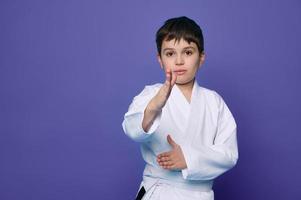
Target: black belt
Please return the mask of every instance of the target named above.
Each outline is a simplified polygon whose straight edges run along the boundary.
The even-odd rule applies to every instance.
[[[144,187],[142,186],[137,195],[137,196],[135,200],[141,200],[145,193],[146,192]]]

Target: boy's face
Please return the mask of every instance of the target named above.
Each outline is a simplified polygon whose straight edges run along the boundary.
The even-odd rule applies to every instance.
[[[162,43],[161,54],[161,58],[158,54],[158,60],[161,66],[165,71],[169,68],[172,72],[177,74],[177,78],[176,83],[181,85],[189,83],[194,80],[197,71],[203,63],[205,57],[204,53],[200,53],[198,49],[196,44],[192,41],[190,44],[183,39],[181,39],[175,43],[175,39],[168,41],[164,40]]]

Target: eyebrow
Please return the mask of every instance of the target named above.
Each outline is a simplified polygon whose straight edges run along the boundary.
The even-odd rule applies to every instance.
[[[196,50],[195,49],[195,48],[191,46],[187,46],[189,47],[184,47],[183,50],[190,49]],[[164,48],[163,51],[164,52],[168,50],[174,50],[174,48]]]

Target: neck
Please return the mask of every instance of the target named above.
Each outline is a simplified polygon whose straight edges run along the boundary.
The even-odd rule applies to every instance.
[[[185,97],[190,104],[191,101],[191,96],[194,83],[195,78],[194,80],[193,78],[190,82],[183,84],[177,84],[177,86]]]
[[[178,88],[184,93],[185,91],[185,93],[189,93],[192,92],[193,87],[195,78],[193,79],[187,83],[183,84],[177,84]]]

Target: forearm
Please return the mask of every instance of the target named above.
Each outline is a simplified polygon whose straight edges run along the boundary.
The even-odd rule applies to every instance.
[[[234,118],[232,118],[220,123],[215,139],[212,145],[204,145],[200,144],[188,145],[183,145],[181,146],[185,160],[187,165],[187,169],[182,170],[184,178],[192,180],[208,180],[216,178],[236,165],[238,158],[237,133],[236,122],[235,124]]]
[[[151,99],[151,100],[148,104],[144,112],[144,117],[142,123],[142,127],[145,132],[149,132],[148,131],[152,125],[157,116],[162,112],[162,108],[158,108],[156,101],[156,95],[155,97]]]
[[[182,170],[183,178],[190,180],[210,180],[214,179],[227,171],[236,165],[238,159],[238,155],[236,147],[229,147],[226,145],[219,145],[218,147],[212,146],[211,147],[201,146],[198,148],[194,148],[190,146],[182,147],[183,153],[187,164],[187,168]]]

